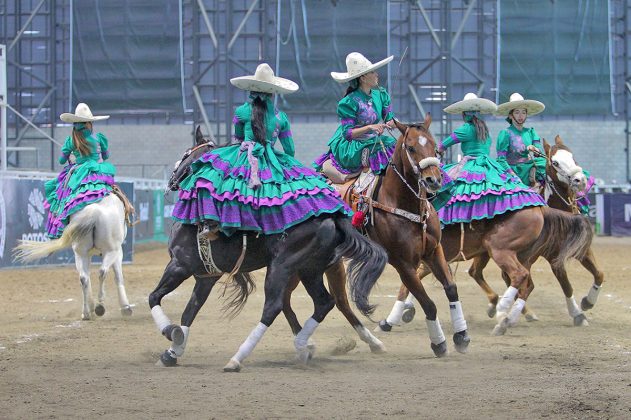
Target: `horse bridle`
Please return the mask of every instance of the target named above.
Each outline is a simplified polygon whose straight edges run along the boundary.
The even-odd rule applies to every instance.
[[[200,144],[197,145],[193,147],[186,151],[182,157],[177,163],[175,167],[172,172],[172,176],[179,168],[182,162],[188,158],[191,154],[203,147],[211,147],[215,146],[215,144],[212,140],[208,140],[207,142]],[[165,189],[165,194],[172,190],[171,185],[167,185]]]
[[[552,163],[551,157],[537,150],[532,152],[535,157],[542,157],[546,159],[547,165],[555,171],[556,175],[564,178],[568,187],[567,199],[562,195],[556,186],[554,180],[550,175],[546,173],[547,181],[546,186],[566,205],[572,209],[573,213],[577,213],[578,210],[576,194],[571,187],[571,180],[573,176],[582,171],[581,167],[577,165],[575,170],[568,174],[563,171]]]

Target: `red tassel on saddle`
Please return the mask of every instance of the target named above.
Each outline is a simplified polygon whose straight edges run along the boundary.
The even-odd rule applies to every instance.
[[[364,226],[365,222],[365,216],[366,216],[365,212],[361,211],[357,211],[353,214],[352,219],[352,225],[356,228],[361,228]]]

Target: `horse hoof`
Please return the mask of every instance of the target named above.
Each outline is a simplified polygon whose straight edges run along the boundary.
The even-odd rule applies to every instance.
[[[455,346],[456,350],[460,353],[467,353],[469,344],[471,340],[466,330],[453,334],[453,339]]]
[[[175,345],[180,346],[184,341],[184,334],[180,326],[175,324],[171,324],[163,329],[162,333],[168,340],[173,342]]]
[[[89,321],[91,320],[91,316],[88,314],[82,314],[82,318],[80,318],[84,321]]]
[[[486,311],[489,318],[494,318],[496,314],[496,305],[489,303]]]
[[[311,359],[314,357],[316,350],[316,346],[314,342],[309,341],[307,345],[307,350],[309,353],[309,359]]]
[[[539,321],[539,320],[538,316],[535,313],[529,312],[526,315],[525,313],[525,318],[527,322],[534,322]]]
[[[408,323],[412,321],[414,319],[416,311],[414,306],[412,305],[411,305],[405,309],[402,315],[402,320],[404,323]]]
[[[370,343],[369,345],[370,349],[373,354],[382,354],[387,352],[387,350],[384,344],[380,341],[377,343]]]
[[[589,326],[589,324],[585,314],[581,313],[573,318],[574,326],[576,327],[585,326]]]
[[[375,329],[374,332],[390,332],[392,329],[392,325],[390,324],[385,320],[381,320],[378,325]]]
[[[156,363],[156,366],[163,367],[173,367],[177,365],[177,358],[172,357],[168,352],[169,351],[165,351],[160,357]]]
[[[233,359],[229,359],[231,360],[224,366],[223,371],[226,372],[239,372],[241,369],[241,363]]]
[[[493,337],[494,336],[501,336],[505,334],[508,328],[508,320],[507,318],[503,318],[494,328],[492,332]]]
[[[588,297],[583,297],[581,301],[581,309],[584,311],[592,309],[595,306],[586,298]]]
[[[307,364],[308,362],[311,358],[311,354],[307,348],[305,347],[306,348],[296,349],[298,361],[303,364]]]
[[[104,305],[103,305],[99,303],[99,304],[96,305],[94,309],[95,314],[100,317],[104,315],[105,313],[105,309]]]
[[[131,316],[133,313],[133,311],[130,305],[128,305],[126,306],[121,308],[121,312],[122,316]],[[98,313],[97,314],[98,316]]]
[[[446,341],[444,341],[438,344],[431,343],[431,347],[436,357],[441,358],[447,356],[448,352],[447,348]]]

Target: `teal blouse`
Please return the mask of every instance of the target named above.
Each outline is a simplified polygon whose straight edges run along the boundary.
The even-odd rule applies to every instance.
[[[109,159],[108,141],[104,134],[100,133],[92,134],[86,138],[91,153],[86,156],[81,155],[78,149],[74,147],[72,136],[67,137],[63,146],[62,147],[62,154],[59,159],[59,163],[63,165],[67,162],[71,154],[75,156],[77,165],[90,161],[94,161],[98,162],[100,159],[105,160]]]
[[[271,97],[266,98],[267,108],[267,112],[265,120],[266,128],[266,139],[272,146],[279,140],[285,153],[293,157],[295,154],[295,148],[289,121],[285,113],[275,108]],[[252,128],[252,106],[250,102],[247,102],[236,109],[233,120],[234,128],[234,137],[236,141],[251,141],[257,143]]]

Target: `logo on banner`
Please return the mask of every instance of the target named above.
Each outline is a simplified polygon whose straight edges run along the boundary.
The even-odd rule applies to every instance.
[[[29,220],[30,227],[34,230],[39,230],[43,224],[45,212],[44,202],[44,198],[42,192],[37,188],[32,190],[29,196],[28,203],[28,208],[27,212]]]
[[[1,189],[0,191],[0,258],[4,258],[4,252],[6,237],[6,211],[5,202]]]
[[[145,222],[149,220],[149,203],[147,202],[141,202],[139,206],[139,219],[141,222]]]
[[[27,209],[28,221],[31,228],[34,232],[24,233],[22,235],[22,240],[37,241],[42,242],[50,240],[41,230],[44,225],[45,216],[46,210],[44,204],[44,196],[40,189],[34,188],[29,195],[28,200]]]

